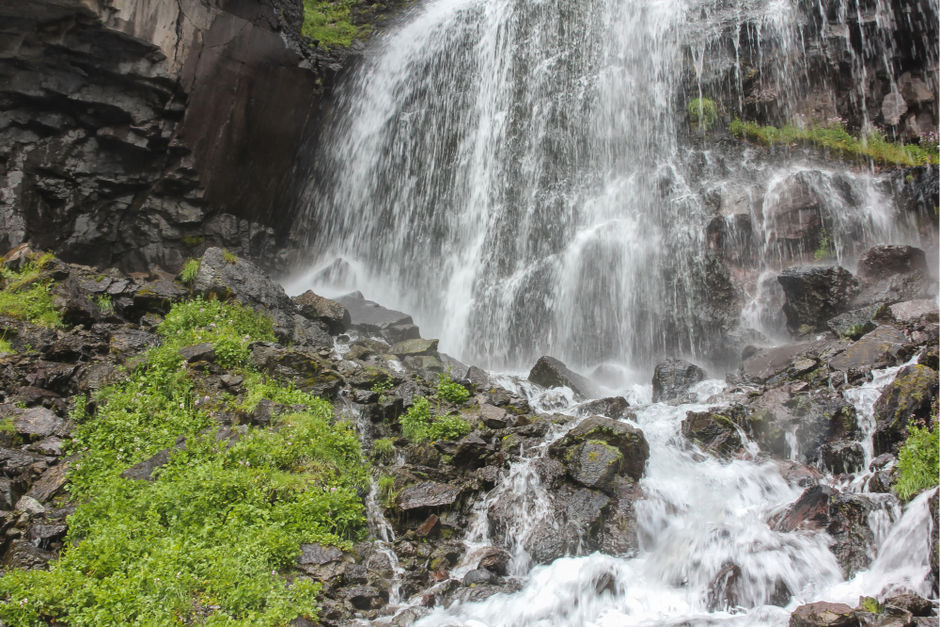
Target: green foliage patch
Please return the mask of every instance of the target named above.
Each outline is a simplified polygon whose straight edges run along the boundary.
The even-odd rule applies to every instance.
[[[27,321],[43,326],[52,327],[62,327],[62,319],[54,305],[51,293],[53,280],[41,278],[42,269],[54,257],[50,254],[45,254],[34,260],[25,263],[20,270],[13,270],[6,267],[0,268],[0,278],[2,278],[2,289],[0,289],[0,314]]]
[[[67,546],[48,571],[8,571],[0,582],[0,620],[17,626],[62,623],[77,625],[120,624],[158,625],[187,624],[286,625],[298,615],[316,619],[318,583],[300,577],[288,583],[280,573],[295,562],[301,543],[316,542],[343,547],[362,536],[365,519],[359,493],[369,478],[354,428],[345,423],[333,424],[330,403],[287,387],[275,392],[276,385],[247,369],[247,343],[272,338],[270,320],[237,305],[197,300],[174,306],[158,330],[164,338],[123,381],[99,391],[93,415],[80,397],[71,415],[77,425],[72,450],[80,454],[69,474],[69,489],[78,506],[70,520]],[[274,418],[270,429],[244,427],[222,430],[196,399],[194,376],[178,353],[179,347],[204,341],[228,350],[225,361],[251,378],[260,396],[290,400],[291,410]],[[151,472],[150,480],[122,478],[122,471],[165,450],[167,458]]]
[[[194,281],[200,268],[201,260],[197,259],[190,259],[186,261],[180,275],[180,280],[184,283],[188,284]]]
[[[302,28],[302,34],[318,42],[319,46],[327,48],[336,47],[349,47],[355,39],[366,36],[371,30],[370,26],[361,26],[353,23],[351,9],[355,4],[354,0],[303,0],[304,20]]]
[[[687,111],[689,122],[694,126],[702,130],[709,130],[716,123],[718,116],[718,111],[716,103],[712,100],[708,98],[701,97],[690,100],[687,106]]]
[[[461,405],[469,399],[470,393],[464,386],[451,380],[448,374],[438,374],[439,380],[436,390],[436,394],[438,398],[447,402]]]
[[[926,427],[921,428],[911,424],[909,428],[909,436],[899,452],[898,459],[898,476],[894,489],[900,500],[908,501],[921,492],[938,484],[938,475],[940,475],[940,432],[936,427],[932,430]]]
[[[399,419],[403,435],[413,442],[421,442],[430,440],[457,439],[469,433],[470,429],[469,423],[461,417],[455,414],[437,415],[431,410],[430,401],[424,396],[415,398],[413,403]]]
[[[905,144],[888,141],[883,133],[873,132],[862,138],[853,137],[842,124],[814,125],[807,127],[788,125],[781,127],[761,126],[753,122],[746,122],[736,118],[729,127],[732,135],[766,145],[804,144],[821,148],[840,158],[861,161],[868,160],[885,165],[900,166],[937,165],[940,161],[940,156],[936,145]]]

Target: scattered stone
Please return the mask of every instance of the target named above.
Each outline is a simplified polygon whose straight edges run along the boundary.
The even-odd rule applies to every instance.
[[[65,426],[65,421],[57,416],[53,411],[43,407],[36,407],[24,409],[9,405],[0,405],[0,419],[12,420],[13,425],[17,433],[32,440],[36,440],[55,435],[63,435],[62,430]]]
[[[889,310],[892,317],[899,322],[904,323],[912,323],[924,318],[931,322],[937,322],[938,318],[938,307],[936,301],[932,299],[920,299],[916,300],[909,300],[890,305]]]
[[[706,411],[707,412],[688,412],[681,425],[681,431],[683,436],[701,445],[705,451],[726,459],[734,456],[743,450],[743,442],[738,427],[732,418],[724,414]]]
[[[880,303],[841,314],[827,321],[827,327],[837,336],[856,340],[877,327],[877,320],[883,319],[891,313],[884,304]]]
[[[425,481],[402,489],[397,498],[396,503],[397,509],[403,512],[454,505],[460,491],[451,485],[430,481]]]
[[[905,347],[909,344],[907,338],[902,332],[891,326],[883,325],[863,336],[844,350],[836,355],[829,362],[830,369],[852,374],[860,370],[867,372],[874,368],[881,368],[895,364],[904,354]]]
[[[468,586],[480,585],[493,583],[497,577],[490,570],[479,568],[470,571],[465,575],[462,581],[463,585]]]
[[[593,398],[600,395],[596,387],[591,381],[567,368],[561,361],[549,356],[542,356],[528,374],[528,380],[545,388],[562,387],[568,387],[578,396],[582,398]]]
[[[40,502],[45,503],[49,502],[64,486],[66,482],[66,475],[68,468],[68,464],[64,463],[60,463],[45,470],[42,475],[27,492],[27,496],[35,499]]]
[[[190,363],[209,362],[214,362],[216,358],[215,350],[212,344],[208,343],[202,343],[194,345],[186,346],[180,349],[179,353],[183,360]]]
[[[36,515],[44,513],[46,510],[44,506],[36,499],[28,495],[23,495],[17,502],[14,509],[17,512],[25,513],[31,515]]]
[[[296,560],[299,565],[321,565],[342,559],[343,553],[337,548],[313,543],[311,544],[301,544],[301,553]]]
[[[434,339],[428,340],[420,338],[415,338],[401,341],[395,344],[391,347],[391,353],[400,357],[421,356],[437,356],[438,340]]]
[[[634,416],[632,412],[629,408],[629,403],[623,397],[617,396],[594,400],[581,404],[577,407],[579,414],[588,416],[593,415],[599,415],[618,420],[633,418]]]

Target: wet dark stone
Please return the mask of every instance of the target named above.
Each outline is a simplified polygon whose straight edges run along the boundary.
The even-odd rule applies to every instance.
[[[453,486],[431,481],[425,481],[402,489],[397,498],[396,503],[397,509],[403,512],[448,506],[455,503],[459,494],[459,490]]]
[[[298,307],[301,314],[309,319],[323,322],[331,334],[337,335],[346,331],[351,326],[351,316],[344,306],[337,302],[318,295],[309,290],[291,299]]]
[[[342,551],[335,547],[326,546],[313,543],[315,544],[301,544],[301,553],[297,559],[298,564],[303,565],[320,565],[335,561],[342,559]]]
[[[551,446],[550,453],[567,464],[574,464],[569,468],[575,468],[575,474],[579,474],[578,467],[583,445],[591,441],[605,443],[618,451],[622,457],[618,463],[616,472],[637,480],[643,475],[649,454],[649,448],[642,431],[626,423],[598,416],[590,416],[572,429],[562,438]]]
[[[24,539],[13,539],[9,545],[2,559],[2,565],[7,569],[22,569],[27,570],[46,569],[50,561],[54,560],[58,556],[55,552],[44,550],[36,546],[28,540]]]
[[[470,571],[465,575],[462,581],[463,585],[467,586],[489,584],[495,581],[496,577],[490,570],[479,568]]]
[[[874,455],[891,452],[895,453],[906,438],[908,424],[912,422],[923,425],[927,423],[936,404],[938,393],[938,376],[936,370],[917,364],[906,367],[899,371],[894,381],[884,388],[874,406],[876,425],[873,435]]]
[[[625,398],[618,396],[589,401],[578,406],[579,413],[583,415],[599,415],[608,417],[614,419],[625,419],[633,417],[633,413],[629,408],[629,404]]]
[[[811,331],[824,330],[827,321],[848,309],[852,299],[858,291],[858,283],[851,273],[840,267],[805,266],[788,268],[778,276],[778,281],[783,289],[786,299],[783,309],[787,319],[787,325],[791,332],[802,334]]]
[[[864,452],[860,443],[852,441],[839,441],[841,442],[826,443],[820,447],[820,454],[822,465],[834,474],[855,473],[863,469],[864,463]]]
[[[357,291],[340,297],[334,300],[347,309],[350,316],[350,328],[365,334],[379,335],[391,343],[420,337],[419,328],[415,325],[411,316],[405,313],[385,308],[377,303],[366,299],[361,293]]]
[[[705,451],[710,452],[720,457],[727,458],[731,457],[743,450],[743,443],[737,427],[733,419],[728,415],[719,412],[688,412],[681,425],[681,433],[687,438],[701,445]]]
[[[652,398],[653,402],[666,401],[677,398],[686,392],[695,384],[705,379],[706,373],[700,367],[687,361],[676,359],[670,359],[656,365],[652,379],[653,389]]]
[[[572,371],[559,360],[549,356],[543,356],[535,363],[528,376],[528,380],[546,388],[561,387],[568,387],[578,396],[584,398],[593,398],[599,396],[599,392],[596,386],[588,379]]]
[[[859,622],[855,614],[855,610],[847,605],[839,603],[816,602],[797,607],[791,615],[788,627],[859,627]]]

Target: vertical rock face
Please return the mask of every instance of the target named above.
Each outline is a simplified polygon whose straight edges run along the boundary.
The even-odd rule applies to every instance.
[[[37,0],[29,2],[0,2],[0,196],[0,249],[5,250],[27,239],[38,247],[58,250],[64,258],[136,270],[154,264],[176,269],[185,257],[198,255],[210,244],[223,245],[276,265],[278,240],[289,219],[280,210],[290,189],[290,174],[307,127],[315,117],[323,80],[333,75],[322,60],[304,52],[299,33],[301,2],[224,0]]]

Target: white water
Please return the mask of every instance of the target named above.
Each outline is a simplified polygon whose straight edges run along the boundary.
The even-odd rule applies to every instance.
[[[424,0],[401,25],[368,49],[366,62],[341,91],[298,222],[307,225],[314,262],[287,284],[291,292],[311,288],[328,295],[358,289],[371,299],[413,314],[426,336],[441,338],[441,349],[464,360],[503,370],[529,367],[539,355],[549,353],[585,370],[609,359],[633,368],[647,367],[665,354],[688,354],[703,359],[729,359],[727,338],[736,320],[772,338],[781,330],[770,294],[757,276],[812,257],[815,245],[782,239],[776,211],[807,189],[837,262],[849,265],[871,243],[917,243],[916,227],[898,214],[873,173],[835,170],[804,160],[768,161],[756,150],[690,147],[686,103],[701,94],[704,79],[728,71],[732,84],[721,83],[738,101],[747,63],[763,62],[762,79],[784,110],[792,106],[807,80],[800,30],[804,17],[796,0],[730,3],[708,0]],[[724,279],[714,266],[705,231],[714,219],[726,220],[744,266]],[[726,40],[734,43],[736,56],[730,62],[720,50]]]
[[[877,556],[868,568],[845,582],[825,533],[774,531],[766,521],[798,499],[804,488],[787,484],[775,463],[750,457],[729,462],[702,455],[683,441],[679,429],[686,412],[714,407],[724,383],[708,380],[697,386],[699,404],[677,406],[650,404],[638,410],[637,421],[650,444],[650,457],[642,485],[646,497],[636,503],[640,544],[638,555],[620,557],[596,553],[581,557],[566,557],[527,571],[526,555],[518,548],[539,518],[547,514],[546,497],[530,461],[544,452],[531,450],[529,459],[513,464],[503,482],[476,505],[477,518],[467,534],[468,555],[480,546],[492,543],[486,534],[485,513],[490,504],[510,494],[519,510],[510,544],[514,550],[512,574],[524,574],[525,586],[515,594],[498,594],[478,603],[457,603],[447,608],[437,608],[417,624],[424,626],[545,626],[706,625],[787,625],[791,611],[799,604],[822,600],[856,604],[860,595],[872,596],[903,588],[929,597],[929,540],[932,522],[926,503],[932,492],[921,495],[905,507],[902,516],[893,495],[869,494],[876,506],[869,518],[875,540],[872,550]],[[735,606],[709,605],[709,590],[715,577],[729,563],[741,569],[734,586]],[[874,381],[845,392],[861,413],[870,409],[870,395],[891,381],[899,367],[874,372]],[[793,593],[782,608],[771,603],[781,586]],[[547,444],[562,434],[558,430],[545,439]],[[598,592],[598,581],[611,582]]]

